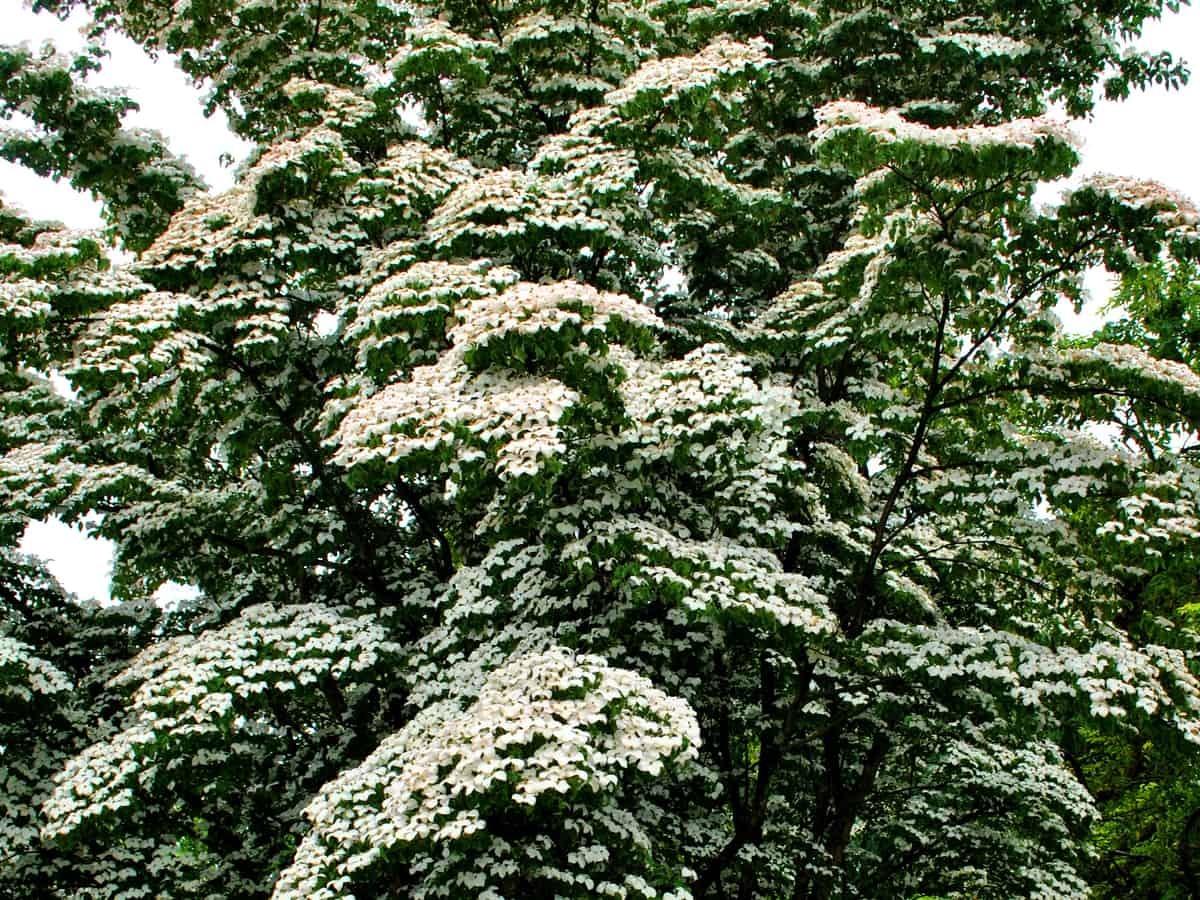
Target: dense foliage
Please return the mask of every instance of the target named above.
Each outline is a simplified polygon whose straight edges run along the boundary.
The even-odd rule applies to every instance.
[[[1045,114],[1053,102],[1084,115],[1100,84],[1110,97],[1184,77],[1174,60],[1127,51],[1127,41],[1165,4],[1151,0],[776,3],[772,0],[481,0],[394,4],[372,0],[37,0],[51,14],[86,7],[96,23],[173,56],[257,147],[229,191],[214,193],[155,135],[121,126],[131,101],[87,86],[103,55],[0,48],[0,153],[103,199],[107,230],[83,235],[0,206],[0,541],[0,895],[112,898],[823,898],[1187,896],[1200,871],[1200,684],[1196,661],[1200,384],[1195,278],[1200,219],[1188,200],[1160,185],[1113,176],[1088,179],[1052,209],[1033,204],[1037,182],[1067,176],[1079,160],[1070,128]],[[114,607],[80,606],[15,547],[28,523],[56,514],[115,541]],[[1126,315],[1091,340],[1065,340],[1053,309],[1082,299],[1081,273],[1098,264],[1122,276]],[[168,579],[197,586],[199,599],[165,611],[146,599]]]

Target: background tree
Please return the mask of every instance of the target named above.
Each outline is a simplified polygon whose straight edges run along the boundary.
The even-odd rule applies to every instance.
[[[1173,578],[1190,579],[1200,483],[1192,453],[1162,452],[1200,421],[1200,375],[1145,336],[1165,333],[1137,309],[1144,331],[1064,343],[1052,309],[1079,296],[1086,267],[1189,266],[1200,220],[1190,202],[1158,184],[1092,178],[1048,211],[1031,203],[1037,182],[1067,175],[1078,160],[1069,129],[1043,115],[1052,101],[1084,114],[1101,79],[1109,96],[1183,78],[1179,64],[1122,48],[1162,3],[700,3],[208,3],[117,2],[37,4],[63,14],[77,5],[203,80],[238,132],[260,143],[228,192],[212,193],[154,136],[120,127],[129,101],[89,90],[83,75],[100,60],[5,49],[2,106],[30,128],[0,136],[0,153],[92,191],[105,202],[109,241],[137,255],[114,267],[106,241],[2,211],[2,537],[14,545],[26,523],[56,513],[116,542],[115,610],[75,610],[30,564],[9,557],[0,668],[11,716],[0,760],[37,759],[6,781],[0,891],[86,897],[915,897],[1074,897],[1114,874],[1090,854],[1129,852],[1098,814],[1131,794],[1110,757],[1145,746],[1171,765],[1195,763],[1200,727],[1193,624],[1135,588],[1173,558]],[[197,585],[201,599],[167,616],[141,600],[168,578]]]

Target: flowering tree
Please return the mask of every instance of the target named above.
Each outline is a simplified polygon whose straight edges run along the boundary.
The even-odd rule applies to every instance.
[[[1189,595],[1146,592],[1146,583],[1194,584],[1200,469],[1183,447],[1200,423],[1200,376],[1149,316],[1091,342],[1065,341],[1053,312],[1094,264],[1144,279],[1148,264],[1186,268],[1200,246],[1200,218],[1186,199],[1159,185],[1108,176],[1087,181],[1050,210],[1031,202],[1037,182],[1067,175],[1078,160],[1070,129],[1044,115],[1051,101],[1083,115],[1101,78],[1110,97],[1183,77],[1175,62],[1123,49],[1160,2],[785,4],[772,1],[386,4],[363,0],[167,3],[156,0],[38,0],[51,13],[86,6],[97,23],[175,57],[257,148],[228,192],[214,193],[157,136],[121,126],[130,101],[87,87],[99,51],[74,60],[23,48],[0,49],[0,105],[26,129],[0,133],[0,154],[101,197],[108,229],[83,235],[0,208],[0,536],[12,547],[29,521],[55,514],[115,541],[114,608],[77,608],[30,559],[0,557],[0,894],[84,897],[740,898],[1085,897],[1107,849],[1127,850],[1098,817],[1124,748],[1152,747],[1157,765],[1195,765],[1200,717]],[[200,599],[166,613],[144,599],[168,579],[197,585]],[[1189,809],[1168,836],[1189,874]],[[1185,807],[1193,786],[1163,788]]]

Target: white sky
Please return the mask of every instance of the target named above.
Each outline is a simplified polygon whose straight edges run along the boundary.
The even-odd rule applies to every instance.
[[[1193,85],[1172,93],[1158,89],[1135,95],[1122,104],[1101,102],[1091,120],[1075,125],[1085,142],[1079,177],[1096,172],[1108,172],[1158,180],[1200,201],[1200,168],[1195,151],[1200,144],[1200,6],[1149,25],[1138,45],[1148,52],[1163,50],[1192,61],[1196,72]],[[222,153],[240,161],[249,146],[229,133],[220,114],[208,120],[202,115],[201,91],[167,59],[151,60],[141,49],[123,37],[110,36],[107,43],[112,55],[103,71],[93,78],[93,84],[123,87],[141,106],[125,123],[160,130],[175,153],[185,153],[210,186],[222,190],[232,182],[232,170],[218,163]],[[107,542],[88,538],[79,530],[55,522],[30,525],[21,548],[42,556],[65,587],[83,597],[107,598],[112,550]],[[57,219],[77,228],[99,225],[98,204],[62,183],[56,185],[0,160],[0,189],[6,200],[38,218]],[[1,43],[28,42],[36,47],[49,38],[63,51],[77,50],[84,43],[79,31],[87,19],[77,14],[67,22],[28,10],[20,0],[0,0]],[[1062,310],[1067,326],[1088,331],[1097,322],[1096,309],[1107,292],[1108,277],[1096,271],[1087,280],[1097,298],[1079,319]],[[1040,195],[1051,200],[1055,191],[1047,189]]]

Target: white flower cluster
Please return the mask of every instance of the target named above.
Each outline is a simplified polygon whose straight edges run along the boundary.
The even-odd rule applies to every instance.
[[[811,315],[814,307],[818,309],[824,308],[831,312],[845,305],[827,292],[825,286],[822,282],[810,277],[794,282],[774,298],[763,314],[762,319],[767,326],[787,326],[799,317]],[[868,256],[882,247],[874,242],[867,243],[867,239],[858,234],[853,234],[846,242],[845,250],[850,250],[854,244],[862,246],[862,253]],[[819,339],[828,343],[828,336]],[[848,334],[838,335],[843,340]]]
[[[0,280],[0,318],[14,320],[32,320],[45,318],[53,310],[46,297],[47,289],[40,281],[24,278]]]
[[[672,178],[684,182],[691,182],[697,186],[698,191],[708,195],[717,195],[746,208],[780,204],[782,196],[778,191],[768,188],[759,188],[732,180],[712,159],[698,154],[692,149],[683,147],[664,147],[652,156],[656,165],[672,172]],[[741,254],[744,259],[761,253],[766,260],[771,258],[761,250],[751,250]],[[777,264],[768,264],[768,268],[776,268]]]
[[[1166,545],[1172,542],[1182,542],[1185,546],[1200,539],[1200,478],[1194,468],[1184,463],[1183,471],[1152,472],[1147,474],[1135,491],[1117,501],[1118,517],[1097,528],[1099,535],[1113,535],[1115,540],[1122,543],[1142,545],[1142,551],[1151,556],[1162,556]]]
[[[664,103],[671,103],[688,91],[709,86],[731,74],[766,66],[770,61],[767,42],[759,37],[744,43],[721,37],[693,55],[654,60],[645,63],[620,86],[605,96],[605,102],[612,107],[623,106],[644,93],[658,93]]]
[[[772,9],[771,0],[709,0],[710,1],[688,9],[688,18],[690,22],[717,22],[736,21],[742,18],[757,18]],[[816,15],[806,8],[794,7],[789,10],[789,15]]]
[[[790,391],[770,383],[761,384],[751,376],[750,360],[717,344],[708,344],[689,352],[682,359],[663,362],[639,359],[627,354],[614,354],[626,369],[627,378],[619,387],[631,425],[622,438],[636,445],[635,464],[650,466],[659,461],[678,460],[685,454],[701,468],[717,468],[725,457],[739,453],[745,454],[756,433],[781,433],[796,408]]]
[[[426,225],[426,237],[436,246],[449,247],[466,234],[485,239],[505,239],[523,233],[528,227],[528,220],[539,213],[539,204],[533,192],[534,177],[508,169],[501,169],[460,184],[453,190]]]
[[[37,656],[29,645],[12,637],[0,635],[0,701],[7,703],[27,703],[35,699],[35,695],[46,697],[66,693],[72,690],[73,685],[69,677],[54,665]]]
[[[894,248],[898,241],[913,241],[936,232],[937,224],[928,214],[909,208],[902,208],[888,214],[878,232],[867,235],[858,230],[847,236],[841,248],[830,253],[810,275],[794,283],[774,298],[761,317],[765,334],[797,333],[805,351],[821,350],[877,336],[892,342],[922,341],[932,322],[929,317],[913,315],[887,296],[898,288],[889,276],[890,268],[896,259]]]
[[[494,42],[474,38],[467,34],[453,29],[441,19],[429,18],[420,21],[407,29],[405,46],[387,63],[389,69],[414,62],[424,56],[435,54],[442,55],[472,57],[491,50],[496,46]]]
[[[907,142],[944,147],[961,147],[978,148],[1002,146],[1024,148],[1033,148],[1043,140],[1075,147],[1079,147],[1079,140],[1066,123],[1046,117],[1019,119],[993,126],[944,127],[938,128],[907,120],[897,110],[885,110],[854,100],[839,100],[822,105],[816,112],[818,124],[813,137],[818,144],[846,131],[858,131],[869,135],[881,144]]]
[[[132,806],[135,797],[134,788],[144,771],[144,758],[156,741],[156,731],[146,725],[124,729],[107,741],[92,745],[69,760],[66,767],[56,778],[56,788],[43,805],[42,838],[48,841],[74,832],[87,821],[117,813]],[[189,725],[193,730],[212,709],[197,707],[188,713]],[[174,720],[169,725],[177,727],[181,724]]]
[[[560,160],[566,166],[552,175],[500,169],[458,185],[428,221],[425,238],[443,253],[476,252],[494,242],[509,242],[527,235],[570,231],[602,237],[606,242],[626,239],[617,210],[602,209],[603,204],[612,204],[614,195],[624,192],[633,207],[635,194],[628,156],[595,144],[600,154],[585,167],[577,157]],[[557,139],[537,161],[547,171],[558,166],[548,167],[549,152],[563,149],[573,156],[569,148],[561,147],[567,139]]]
[[[665,361],[640,359],[621,346],[610,348],[609,355],[627,374],[617,387],[627,415],[627,424],[617,436],[629,457],[624,473],[630,489],[659,493],[664,488],[661,479],[672,479],[686,473],[690,491],[703,484],[711,491],[711,517],[701,528],[733,533],[754,524],[759,540],[785,540],[792,527],[780,513],[779,501],[802,481],[787,447],[787,434],[799,410],[793,387],[779,380],[755,378],[749,358],[716,344],[707,344],[678,359]]]
[[[95,231],[70,229],[58,223],[36,223],[40,229],[29,246],[19,243],[0,242],[0,255],[14,271],[41,263],[48,262],[50,258],[67,259],[81,256],[80,242],[98,242],[102,239]],[[0,210],[6,210],[7,214],[24,218],[24,212],[0,201]]]
[[[195,301],[191,297],[165,292],[151,292],[131,301],[114,304],[96,315],[76,344],[73,361],[65,373],[69,377],[77,377],[84,373],[136,377],[171,366],[183,370],[203,370],[208,362],[209,354],[202,349],[197,335],[179,327],[177,320],[181,307]]]
[[[274,226],[268,217],[255,214],[255,193],[244,184],[239,184],[219,194],[203,193],[192,196],[172,218],[169,226],[140,257],[139,264],[153,268],[195,268],[200,271],[217,268],[224,257],[240,249],[248,253],[268,251],[272,247]]]
[[[506,50],[538,48],[546,42],[548,38],[572,38],[581,33],[586,34],[591,23],[585,18],[568,14],[552,15],[539,11],[525,15],[504,31],[501,44]]]
[[[0,756],[0,820],[0,859],[5,863],[0,868],[13,884],[12,876],[19,873],[23,863],[29,863],[40,846],[38,802],[52,773],[58,769],[58,747],[69,745],[70,733],[64,729],[59,746],[51,739],[45,743],[35,742],[33,746],[21,741],[19,719],[14,715],[11,728],[5,727],[0,735],[6,742],[5,751]],[[15,737],[19,744],[7,743]]]
[[[435,453],[455,459],[451,469],[483,459],[485,447],[494,451],[497,469],[502,479],[538,472],[544,459],[561,454],[566,448],[560,420],[579,399],[577,393],[554,379],[522,375],[497,367],[474,373],[467,368],[465,354],[505,335],[555,331],[570,323],[586,331],[605,329],[614,318],[645,327],[661,326],[659,318],[645,306],[621,295],[602,292],[574,281],[545,284],[519,283],[497,293],[497,289],[512,277],[509,269],[490,270],[444,264],[428,264],[384,282],[378,289],[392,298],[408,284],[419,284],[427,277],[438,277],[448,290],[466,299],[452,311],[457,322],[450,331],[452,346],[433,364],[414,368],[408,381],[394,383],[356,404],[344,418],[330,441],[337,447],[334,461],[349,468],[370,463],[395,464],[415,454]],[[441,306],[423,285],[413,297]]]
[[[287,345],[292,324],[292,307],[290,297],[270,284],[256,284],[252,281],[228,277],[209,289],[202,302],[191,305],[190,311],[206,318],[232,320],[233,347],[253,353],[260,347]],[[212,325],[206,323],[209,329],[220,330]],[[297,247],[298,241],[291,245]]]
[[[102,240],[97,233],[68,229],[56,224],[45,226],[39,223],[40,230],[29,245],[0,241],[0,323],[7,319],[19,329],[51,314],[59,294],[66,294],[75,305],[84,297],[94,298],[100,306],[105,301],[126,299],[149,288],[124,268],[107,269],[93,256]],[[8,208],[8,214],[22,215],[19,211]],[[1,201],[0,210],[6,210]]]
[[[545,794],[559,799],[583,793],[602,795],[617,790],[620,783],[633,775],[658,776],[667,762],[681,763],[696,757],[700,738],[696,716],[684,701],[665,695],[639,674],[608,666],[603,659],[558,649],[515,658],[489,676],[476,700],[464,709],[450,700],[428,707],[357,766],[324,787],[304,812],[314,825],[275,887],[274,900],[328,900],[348,894],[354,881],[398,844],[419,849],[487,832],[489,807],[536,806]]]
[[[956,886],[964,895],[1016,896],[1046,900],[1084,900],[1089,895],[1087,883],[1058,852],[1096,817],[1095,803],[1085,787],[1076,779],[1054,743],[1039,740],[1007,747],[1005,737],[966,725],[944,739],[930,735],[912,749],[923,762],[906,768],[904,777],[883,778],[882,790],[899,798],[899,808],[882,823],[889,833],[885,845],[902,852],[921,846],[925,851],[918,866],[908,872],[910,886],[927,885],[931,870],[940,884]],[[981,859],[989,860],[986,868],[974,864]],[[913,769],[925,771],[914,778]]]
[[[69,308],[72,318],[83,302],[97,308],[134,298],[151,288],[125,268],[107,268],[100,253],[100,235],[53,226],[41,231],[29,246],[0,241],[0,328],[16,330],[19,336],[32,337],[41,327],[41,320],[52,319],[60,303]]]
[[[442,149],[419,140],[412,140],[389,147],[385,159],[372,171],[357,182],[352,190],[350,202],[364,221],[392,216],[415,221],[422,219],[430,209],[443,200],[455,187],[477,177],[479,173],[471,164]]]
[[[548,554],[545,545],[514,539],[497,542],[478,564],[459,567],[436,602],[440,612],[438,626],[418,640],[419,656],[411,663],[414,703],[421,706],[426,705],[425,694],[443,699],[448,685],[460,696],[476,690],[483,673],[496,668],[503,660],[487,665],[469,665],[456,677],[450,678],[442,660],[460,655],[463,646],[495,637],[496,624],[514,619],[524,622],[535,619],[546,610],[547,603],[554,603],[554,575],[548,564]],[[429,668],[421,668],[429,660]]]
[[[249,698],[269,689],[286,693],[314,683],[326,675],[339,680],[374,668],[381,654],[398,652],[399,648],[387,640],[386,629],[370,615],[353,615],[318,604],[286,605],[267,603],[245,608],[235,620],[220,628],[159,642],[141,653],[109,683],[127,688],[140,684],[133,696],[135,709],[176,702],[175,691],[222,682],[234,697]]]
[[[303,182],[310,182],[313,172],[320,171],[322,178],[355,176],[361,172],[360,166],[346,153],[345,139],[336,131],[325,124],[309,130],[297,138],[273,144],[263,152],[243,174],[241,184],[248,190],[257,191],[261,183],[273,174],[284,173]]]
[[[630,324],[656,329],[664,327],[661,319],[645,305],[621,294],[599,291],[589,285],[568,281],[547,284],[520,283],[500,294],[484,295],[465,303],[454,313],[458,322],[449,333],[454,345],[464,350],[487,346],[489,342],[513,333],[532,334],[541,331],[558,331],[568,325],[577,327],[584,333],[605,330],[612,319],[620,319]]]
[[[377,111],[376,105],[368,98],[361,93],[342,87],[303,78],[293,78],[284,87],[284,94],[294,101],[309,96],[320,97],[323,106],[322,117],[325,122],[340,128],[353,128],[373,116]]]
[[[0,457],[0,485],[6,494],[13,495],[26,494],[27,499],[35,498],[45,489],[50,489],[83,474],[83,468],[64,461],[67,451],[66,442],[59,440],[33,440],[11,448]]]
[[[629,222],[645,214],[639,195],[639,164],[637,156],[630,150],[617,148],[592,131],[594,122],[588,118],[575,116],[567,132],[547,138],[530,161],[529,171],[537,176],[539,190],[547,198],[538,220],[551,229],[569,227],[604,233],[607,246],[629,240]]]
[[[995,33],[982,33],[967,31],[946,31],[932,36],[918,38],[918,46],[926,52],[935,53],[946,47],[954,47],[980,57],[1001,57],[1014,60],[1031,52],[1032,48],[1028,43]]]
[[[344,137],[324,124],[296,138],[270,146],[240,173],[238,184],[219,194],[198,194],[190,198],[173,218],[169,226],[142,255],[138,266],[148,268],[194,268],[199,271],[219,268],[227,257],[266,258],[280,250],[279,223],[266,214],[262,185],[281,178],[293,182],[292,219],[302,209],[312,221],[293,220],[304,240],[294,234],[286,240],[293,243],[337,246],[341,238],[337,232],[339,217],[326,210],[316,210],[312,203],[312,193],[329,184],[339,185],[361,174],[361,168],[347,152]]]
[[[1087,790],[1072,774],[1056,745],[1046,740],[1015,747],[1007,747],[995,741],[981,746],[965,740],[954,740],[946,749],[941,763],[953,772],[967,774],[977,787],[994,796],[1000,796],[1023,803],[1032,800],[1044,810],[1062,814],[1048,816],[1042,823],[1060,839],[1068,837],[1065,819],[1072,824],[1092,819],[1096,814],[1094,802]]]
[[[516,283],[520,277],[513,269],[481,263],[465,264],[432,261],[418,263],[377,283],[359,300],[348,300],[339,311],[350,322],[345,331],[346,339],[358,345],[357,353],[361,366],[399,344],[416,344],[419,340],[440,349],[445,337],[445,324],[453,312],[469,300],[492,295]]]
[[[627,516],[616,516],[610,521],[597,523],[589,535],[567,545],[563,552],[564,560],[590,563],[597,559],[605,569],[624,571],[631,560],[639,564],[636,571],[625,574],[622,589],[633,596],[648,587],[693,614],[736,613],[769,620],[811,635],[832,634],[838,630],[837,620],[815,580],[802,574],[784,572],[776,556],[769,550],[740,544],[726,538],[700,540],[675,534],[652,522]]]
[[[443,256],[479,255],[498,242],[508,253],[514,242],[546,236],[557,242],[569,233],[579,245],[626,248],[635,258],[655,256],[660,249],[644,236],[648,229],[644,199],[640,194],[639,162],[634,152],[613,146],[601,133],[615,118],[610,107],[584,109],[572,116],[568,132],[551,136],[541,143],[525,170],[501,169],[460,181],[426,223],[425,238]]]
[[[1200,682],[1185,666],[1181,653],[1163,648],[1136,648],[1127,644],[1097,642],[1086,652],[1066,646],[1052,648],[1009,632],[969,627],[911,625],[881,619],[866,631],[867,657],[874,665],[903,672],[920,673],[937,681],[982,686],[1005,693],[1017,704],[1039,710],[1058,699],[1083,701],[1096,717],[1123,717],[1139,712],[1172,720],[1184,737],[1200,744]]]
[[[1074,498],[1094,496],[1100,491],[1111,491],[1115,482],[1123,485],[1138,466],[1136,457],[1088,433],[1066,428],[1045,430],[1036,437],[1017,432],[1010,436],[1011,443],[992,447],[978,454],[977,464],[970,469],[950,467],[924,474],[916,488],[923,498],[979,511],[987,515],[1009,516],[1014,504],[1024,504],[1032,496],[1055,504],[1072,503]]]
[[[1156,181],[1109,174],[1098,174],[1086,178],[1077,190],[1090,190],[1109,197],[1127,207],[1152,211],[1157,221],[1167,227],[1169,233],[1195,236],[1200,225],[1200,213],[1191,200],[1181,193],[1167,187]]]
[[[1091,347],[1049,351],[1036,349],[1023,352],[1019,359],[1028,364],[1030,375],[1055,381],[1077,382],[1089,370],[1095,371],[1115,387],[1126,387],[1131,379],[1146,387],[1155,384],[1184,396],[1193,402],[1200,401],[1200,375],[1184,363],[1158,358],[1135,346],[1124,344],[1098,343]]]
[[[847,237],[841,248],[828,254],[813,274],[812,280],[804,280],[789,287],[781,297],[799,297],[809,293],[814,293],[812,286],[835,278],[858,263],[864,263],[868,265],[886,252],[891,244],[891,238],[886,229],[874,235],[865,235],[860,232],[854,232]]]
[[[567,449],[559,422],[568,409],[578,401],[578,394],[554,379],[519,375],[502,369],[471,374],[466,368],[459,353],[450,351],[434,364],[413,369],[411,380],[393,384],[357,404],[343,419],[332,439],[337,449],[332,460],[347,468],[374,463],[395,464],[416,454],[441,453],[455,457],[454,468],[484,458],[484,450],[462,446],[464,438],[483,448],[494,447],[498,472],[503,479],[538,472],[542,459],[559,455]]]
[[[109,682],[113,687],[133,689],[130,721],[111,738],[94,744],[69,761],[44,809],[46,838],[69,834],[88,820],[130,806],[139,787],[150,789],[157,766],[171,766],[172,758],[188,758],[189,748],[207,737],[224,743],[232,731],[248,735],[256,730],[254,709],[265,695],[297,695],[311,703],[312,686],[325,678],[348,682],[376,668],[400,648],[387,640],[386,630],[369,615],[348,615],[317,604],[286,606],[263,604],[246,609],[230,624],[192,636],[181,636],[151,645]],[[146,758],[152,751],[159,765],[147,767]]]

